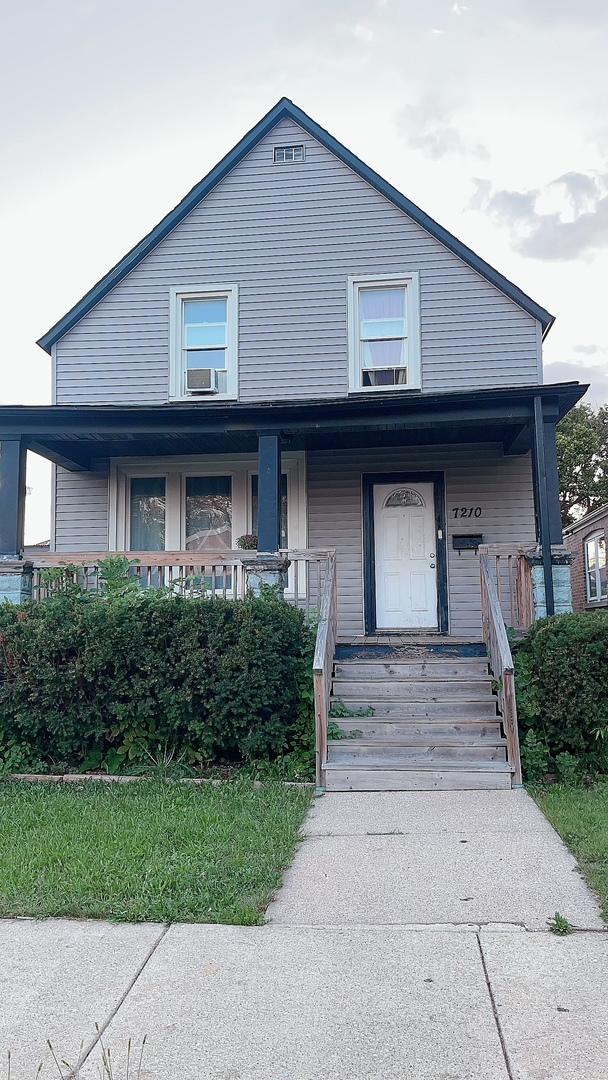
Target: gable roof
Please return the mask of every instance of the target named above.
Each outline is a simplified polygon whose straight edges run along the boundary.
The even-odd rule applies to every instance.
[[[363,179],[463,261],[541,323],[545,335],[555,320],[551,314],[444,228],[363,162],[285,96],[280,100],[201,181],[136,245],[55,324],[36,343],[50,353],[52,345],[60,339],[160,243],[283,118],[290,118]]]

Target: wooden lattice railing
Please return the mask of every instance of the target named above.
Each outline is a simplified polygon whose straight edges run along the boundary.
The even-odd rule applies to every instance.
[[[254,551],[226,550],[219,552],[173,551],[151,552],[66,552],[37,555],[33,558],[33,599],[42,599],[59,586],[45,570],[61,570],[63,579],[70,576],[92,592],[102,591],[103,569],[99,564],[109,556],[124,556],[130,562],[129,575],[144,588],[170,588],[176,595],[217,597],[241,600],[247,593],[247,580],[244,562],[256,557]],[[332,551],[324,549],[304,549],[281,552],[290,560],[284,599],[303,609],[307,616],[316,616],[320,609],[329,562]]]

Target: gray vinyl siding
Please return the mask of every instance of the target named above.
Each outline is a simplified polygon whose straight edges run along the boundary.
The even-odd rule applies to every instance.
[[[337,549],[339,633],[342,637],[364,633],[363,594],[362,474],[435,471],[445,472],[450,631],[454,636],[480,636],[479,560],[474,551],[459,554],[451,549],[452,533],[481,532],[485,542],[534,542],[535,520],[530,456],[504,456],[497,445],[477,445],[412,449],[402,448],[337,451],[310,451],[307,455],[307,490],[308,546]],[[93,473],[70,473],[57,468],[56,551],[103,551],[108,549],[108,474],[105,465]],[[451,512],[453,506],[482,506],[482,517],[475,521],[455,521]]]
[[[108,469],[106,464],[101,464],[95,471],[76,473],[57,467],[55,485],[55,528],[54,547],[57,552],[107,551],[109,534],[108,516],[109,498]]]
[[[169,288],[236,282],[239,286],[239,396],[242,401],[342,396],[348,392],[347,327],[347,276],[357,274],[394,274],[420,271],[420,290],[423,391],[531,384],[539,380],[540,342],[536,321],[438,242],[290,120],[283,120],[168,237],[56,345],[56,403],[162,403],[169,398]],[[306,162],[278,167],[271,159],[274,142],[304,142]]]
[[[530,455],[505,457],[498,446],[477,445],[469,447],[451,446],[420,450],[402,448],[353,451],[310,452],[307,457],[309,546],[314,547],[335,547],[337,552],[338,629],[341,637],[364,633],[363,579],[362,474],[437,471],[445,472],[447,525],[448,579],[450,633],[456,636],[479,636],[481,630],[480,611],[479,560],[475,551],[458,553],[452,550],[452,534],[481,532],[485,543],[512,542],[533,542],[535,538],[535,520]],[[475,521],[454,520],[451,510],[454,506],[482,506],[482,517]],[[509,622],[509,611],[505,609],[505,617]]]

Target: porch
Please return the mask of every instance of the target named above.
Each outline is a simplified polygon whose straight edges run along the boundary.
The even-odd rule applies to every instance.
[[[504,741],[509,777],[520,778],[511,658],[505,626],[525,631],[537,611],[555,612],[561,544],[555,441],[555,425],[585,390],[576,384],[432,395],[399,393],[323,402],[296,402],[266,405],[122,407],[100,406],[13,407],[0,410],[2,440],[0,554],[4,580],[22,573],[22,528],[26,449],[45,455],[57,465],[55,552],[35,558],[32,588],[36,599],[46,593],[45,568],[72,565],[91,589],[99,586],[99,561],[109,552],[125,554],[141,587],[166,586],[185,595],[243,598],[251,581],[279,581],[285,597],[318,623],[314,670],[317,725],[317,780],[325,786],[332,752],[327,737],[330,701],[337,699],[335,659],[337,643],[398,650],[428,649],[422,674],[413,655],[400,658],[406,682],[396,715],[399,729],[390,747],[436,746],[440,721],[445,745],[472,750],[471,733],[493,760]],[[434,645],[485,642],[488,671],[462,683],[463,713],[447,691],[452,676],[428,680]],[[239,535],[257,533],[257,551],[234,548]],[[437,770],[431,757],[431,786],[442,786],[450,770]],[[501,723],[499,742],[488,746],[484,735]],[[498,697],[487,696],[490,676],[499,687]],[[380,692],[401,693],[401,678]],[[135,536],[148,539],[142,551],[134,542]],[[447,714],[456,730],[443,731]]]

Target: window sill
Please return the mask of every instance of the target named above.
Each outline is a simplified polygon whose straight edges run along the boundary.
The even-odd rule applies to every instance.
[[[410,384],[406,385],[387,386],[365,387],[349,387],[348,395],[362,395],[383,393],[408,392],[421,392],[422,388],[421,385],[416,385]]]
[[[600,600],[588,601],[587,600],[585,608],[586,611],[591,611],[599,609],[608,609],[608,598]]]
[[[205,395],[187,394],[189,395],[170,397],[168,400],[168,404],[190,402],[188,403],[206,404],[218,402],[227,403],[236,403],[239,398],[235,395],[227,395],[213,394]]]

